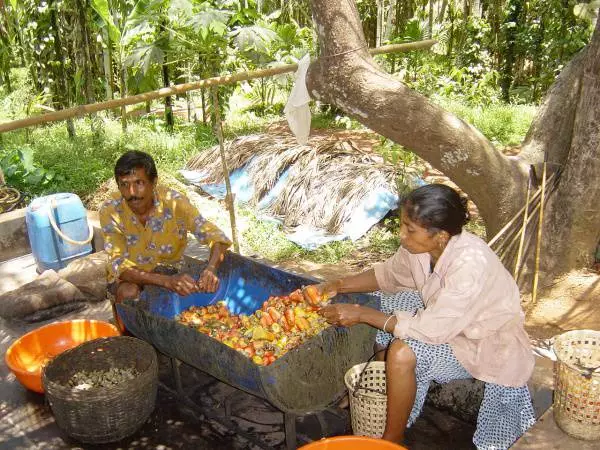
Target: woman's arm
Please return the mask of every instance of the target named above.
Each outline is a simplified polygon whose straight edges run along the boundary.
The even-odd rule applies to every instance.
[[[330,324],[341,326],[351,326],[360,323],[364,323],[388,332],[392,333],[397,321],[396,315],[389,315],[375,309],[355,304],[343,304],[339,303],[326,306],[319,311]]]
[[[379,288],[375,274],[374,269],[369,269],[364,272],[335,280],[336,293],[359,293],[372,292],[378,290]]]

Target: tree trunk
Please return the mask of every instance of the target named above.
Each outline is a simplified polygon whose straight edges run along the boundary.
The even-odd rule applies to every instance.
[[[111,100],[114,98],[113,94],[114,90],[113,83],[112,60],[112,53],[110,37],[108,31],[105,29],[103,29],[103,38],[106,43],[106,48],[103,49],[103,61],[104,65],[105,85],[105,90],[106,100]]]
[[[174,122],[172,106],[172,96],[165,96],[165,108],[164,115],[167,126],[168,131],[172,132],[173,130]],[[167,55],[165,54],[164,60],[162,66],[163,83],[164,87],[170,87],[169,68],[167,62]]]
[[[504,24],[512,23],[516,24],[506,28],[504,51],[502,53],[502,63],[500,79],[500,84],[502,92],[502,98],[506,103],[510,102],[510,89],[513,79],[513,67],[515,59],[517,26],[521,11],[521,0],[511,0],[508,5],[509,11]]]
[[[123,63],[123,56],[121,53],[119,60],[120,87],[120,92],[121,98],[125,98],[128,94],[127,89],[127,70]],[[127,106],[123,105],[120,110],[121,120],[121,124],[123,132],[126,132],[128,127],[127,122],[126,107]]]
[[[382,44],[382,40],[384,17],[384,0],[377,0],[376,3],[377,10],[376,15],[377,19],[376,20],[376,33],[375,46],[379,48]]]
[[[89,104],[95,102],[94,87],[93,88],[92,61],[90,53],[89,33],[87,23],[86,6],[83,0],[77,0],[77,6],[83,52],[85,59],[83,66],[85,81],[85,90],[86,102]]]
[[[165,96],[165,108],[164,115],[167,128],[168,132],[173,132],[174,124],[173,110],[172,103],[172,96]],[[166,88],[170,87],[170,77],[168,61],[168,54],[165,50],[164,55],[164,59],[162,63],[162,68],[163,86]],[[160,33],[165,37],[168,43],[169,37],[167,29],[167,19],[165,18],[161,21],[160,28]]]
[[[600,90],[600,19],[597,23],[594,34],[581,63],[582,69],[579,83],[580,93],[575,111],[571,142],[566,160],[563,166],[559,188],[549,204],[549,217],[543,229],[547,238],[543,248],[548,262],[547,272],[560,273],[575,267],[590,266],[594,261],[594,253],[600,239],[600,183],[598,179],[600,172]]]
[[[59,70],[54,70],[55,84],[55,98],[61,109],[68,106],[68,95],[66,81],[66,75],[63,56],[60,32],[58,25],[56,6],[54,0],[49,0],[48,4],[50,9],[50,21],[54,39],[54,48],[56,61],[59,63],[58,66]],[[66,122],[68,134],[70,138],[75,138],[75,129],[72,119],[68,119]]]
[[[322,57],[311,64],[308,74],[308,89],[315,98],[335,105],[373,130],[414,152],[442,171],[463,189],[476,204],[486,224],[488,236],[493,236],[524,205],[529,166],[547,159],[550,171],[560,174],[558,187],[546,206],[542,245],[542,275],[556,275],[569,269],[590,264],[600,236],[600,216],[597,199],[600,195],[600,184],[596,179],[600,171],[600,90],[600,21],[589,48],[578,55],[565,69],[549,93],[532,125],[519,158],[505,158],[481,133],[381,71],[374,63],[364,47],[365,42],[356,8],[352,2],[331,1],[312,1],[313,16],[316,23]]]
[[[428,28],[427,33],[428,39],[432,39],[433,34],[434,10],[434,0],[429,0],[428,24]]]

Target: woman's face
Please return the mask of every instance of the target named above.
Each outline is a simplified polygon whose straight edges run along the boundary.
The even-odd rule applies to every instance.
[[[438,236],[439,233],[431,234],[428,230],[417,223],[410,220],[403,209],[401,213],[401,222],[400,233],[401,245],[412,254],[426,253],[437,252],[440,248],[440,240]]]

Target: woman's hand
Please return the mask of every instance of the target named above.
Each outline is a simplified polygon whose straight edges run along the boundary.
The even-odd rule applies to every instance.
[[[219,279],[214,272],[214,269],[206,268],[202,273],[199,279],[197,284],[197,288],[198,292],[210,292],[210,293],[214,292],[218,289],[219,283]]]
[[[306,302],[310,304],[320,304],[321,302],[325,303],[337,295],[339,287],[339,280],[334,280],[321,283],[314,285],[307,286],[302,289],[303,294]],[[311,289],[308,288],[314,288],[317,292],[319,298],[313,298],[310,294]]]
[[[362,306],[357,304],[347,304],[340,303],[336,304],[332,304],[320,309],[319,312],[327,321],[329,324],[348,327],[357,324],[361,322],[361,314],[363,310]]]

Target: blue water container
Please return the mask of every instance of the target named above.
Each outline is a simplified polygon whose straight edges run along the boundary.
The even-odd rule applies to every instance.
[[[48,269],[58,270],[65,267],[70,261],[92,253],[91,241],[93,236],[93,231],[88,224],[86,211],[79,197],[71,193],[60,193],[37,198],[30,203],[26,210],[26,221],[31,249],[37,264],[37,269],[40,273]]]

